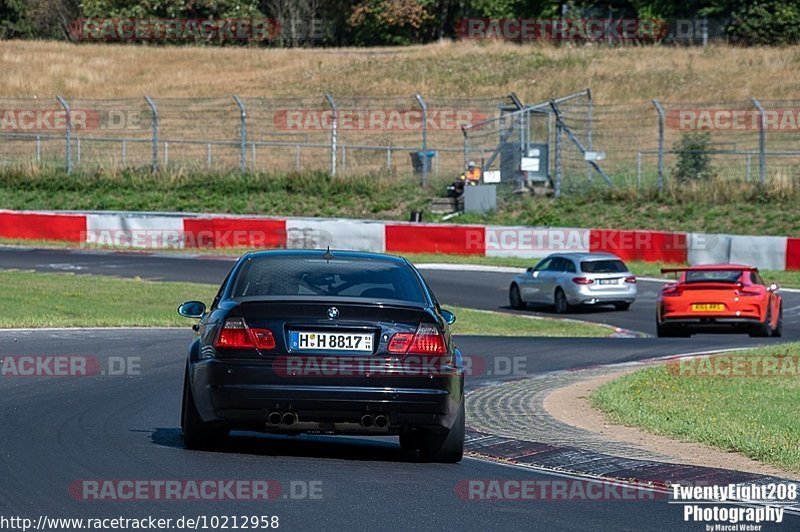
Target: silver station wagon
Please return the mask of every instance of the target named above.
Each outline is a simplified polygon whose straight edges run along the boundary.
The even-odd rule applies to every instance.
[[[561,253],[551,254],[525,272],[514,277],[509,288],[509,301],[512,308],[523,309],[529,304],[552,305],[557,313],[561,314],[583,305],[612,305],[619,310],[627,310],[637,297],[636,278],[620,258],[610,253],[584,253]]]

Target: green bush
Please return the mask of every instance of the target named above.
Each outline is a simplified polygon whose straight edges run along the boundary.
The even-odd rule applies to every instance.
[[[673,146],[673,150],[677,155],[677,161],[672,173],[673,178],[679,183],[698,181],[706,181],[714,176],[709,150],[710,132],[691,131],[683,133],[680,140]]]

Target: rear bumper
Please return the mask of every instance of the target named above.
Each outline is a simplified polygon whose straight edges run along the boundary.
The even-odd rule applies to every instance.
[[[568,302],[572,305],[600,305],[618,303],[633,303],[637,295],[637,291],[634,284],[629,288],[602,290],[593,290],[585,286],[580,286],[576,285],[565,291]]]
[[[389,416],[389,425],[383,433],[397,433],[408,427],[450,428],[463,398],[463,373],[455,369],[432,377],[428,375],[314,376],[295,377],[279,374],[267,363],[223,361],[212,359],[192,363],[190,374],[193,394],[200,416],[204,421],[234,428],[283,432],[308,432],[309,423],[331,433],[375,433],[360,429],[359,422],[364,414]],[[296,426],[270,426],[267,422],[269,412],[295,412],[300,420]]]
[[[748,330],[758,326],[763,323],[754,317],[705,316],[701,317],[689,316],[681,316],[671,317],[667,316],[662,318],[661,325],[665,326],[688,329],[699,331],[706,330],[710,331],[733,330]]]

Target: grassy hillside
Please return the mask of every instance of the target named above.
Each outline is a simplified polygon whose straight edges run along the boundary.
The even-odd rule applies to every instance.
[[[707,48],[639,47],[563,47],[501,43],[448,42],[408,48],[269,50],[265,49],[165,47],[2,41],[0,47],[3,75],[0,96],[27,96],[50,97],[56,93],[72,98],[140,97],[144,94],[162,97],[231,95],[256,96],[313,96],[328,92],[341,95],[409,95],[417,92],[432,96],[499,96],[513,91],[529,102],[592,87],[598,103],[622,103],[658,98],[665,101],[740,100],[756,95],[765,99],[796,98],[796,71],[800,61],[800,47],[770,48],[740,48],[713,46]]]

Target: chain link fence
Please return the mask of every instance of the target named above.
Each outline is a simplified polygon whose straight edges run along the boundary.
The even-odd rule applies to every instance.
[[[420,175],[423,181],[431,175],[458,173],[463,170],[461,126],[497,115],[499,98],[451,99],[410,95],[406,97],[340,97],[328,94],[313,98],[287,98],[281,99],[226,97],[197,99],[181,98],[156,98],[91,100],[83,99],[0,99],[0,163],[6,165],[66,166],[67,171],[130,168],[212,170],[270,171],[275,172],[319,170],[341,175],[385,172]]]
[[[557,195],[585,191],[597,186],[663,190],[666,186],[687,186],[705,181],[717,181],[729,186],[747,182],[784,188],[800,185],[800,106],[796,101],[751,100],[734,102],[704,103],[651,101],[620,105],[597,105],[589,89],[569,96],[501,112],[499,117],[465,127],[464,156],[477,158],[498,182],[515,182],[518,186],[538,182],[549,184]],[[516,157],[505,157],[514,164],[505,164],[503,153],[520,151]],[[493,174],[493,169],[500,172],[499,178]]]
[[[319,170],[342,176],[385,172],[418,176],[423,185],[429,177],[459,175],[469,160],[477,161],[486,183],[511,184],[517,191],[540,186],[557,194],[582,192],[599,186],[655,189],[691,183],[699,178],[725,181],[769,183],[794,186],[800,174],[800,102],[751,99],[747,101],[707,103],[647,101],[621,105],[596,104],[590,89],[532,104],[511,95],[495,98],[385,97],[323,95],[305,98],[128,98],[124,99],[0,98],[0,164],[7,166],[65,167],[68,172],[131,168],[277,172]]]

